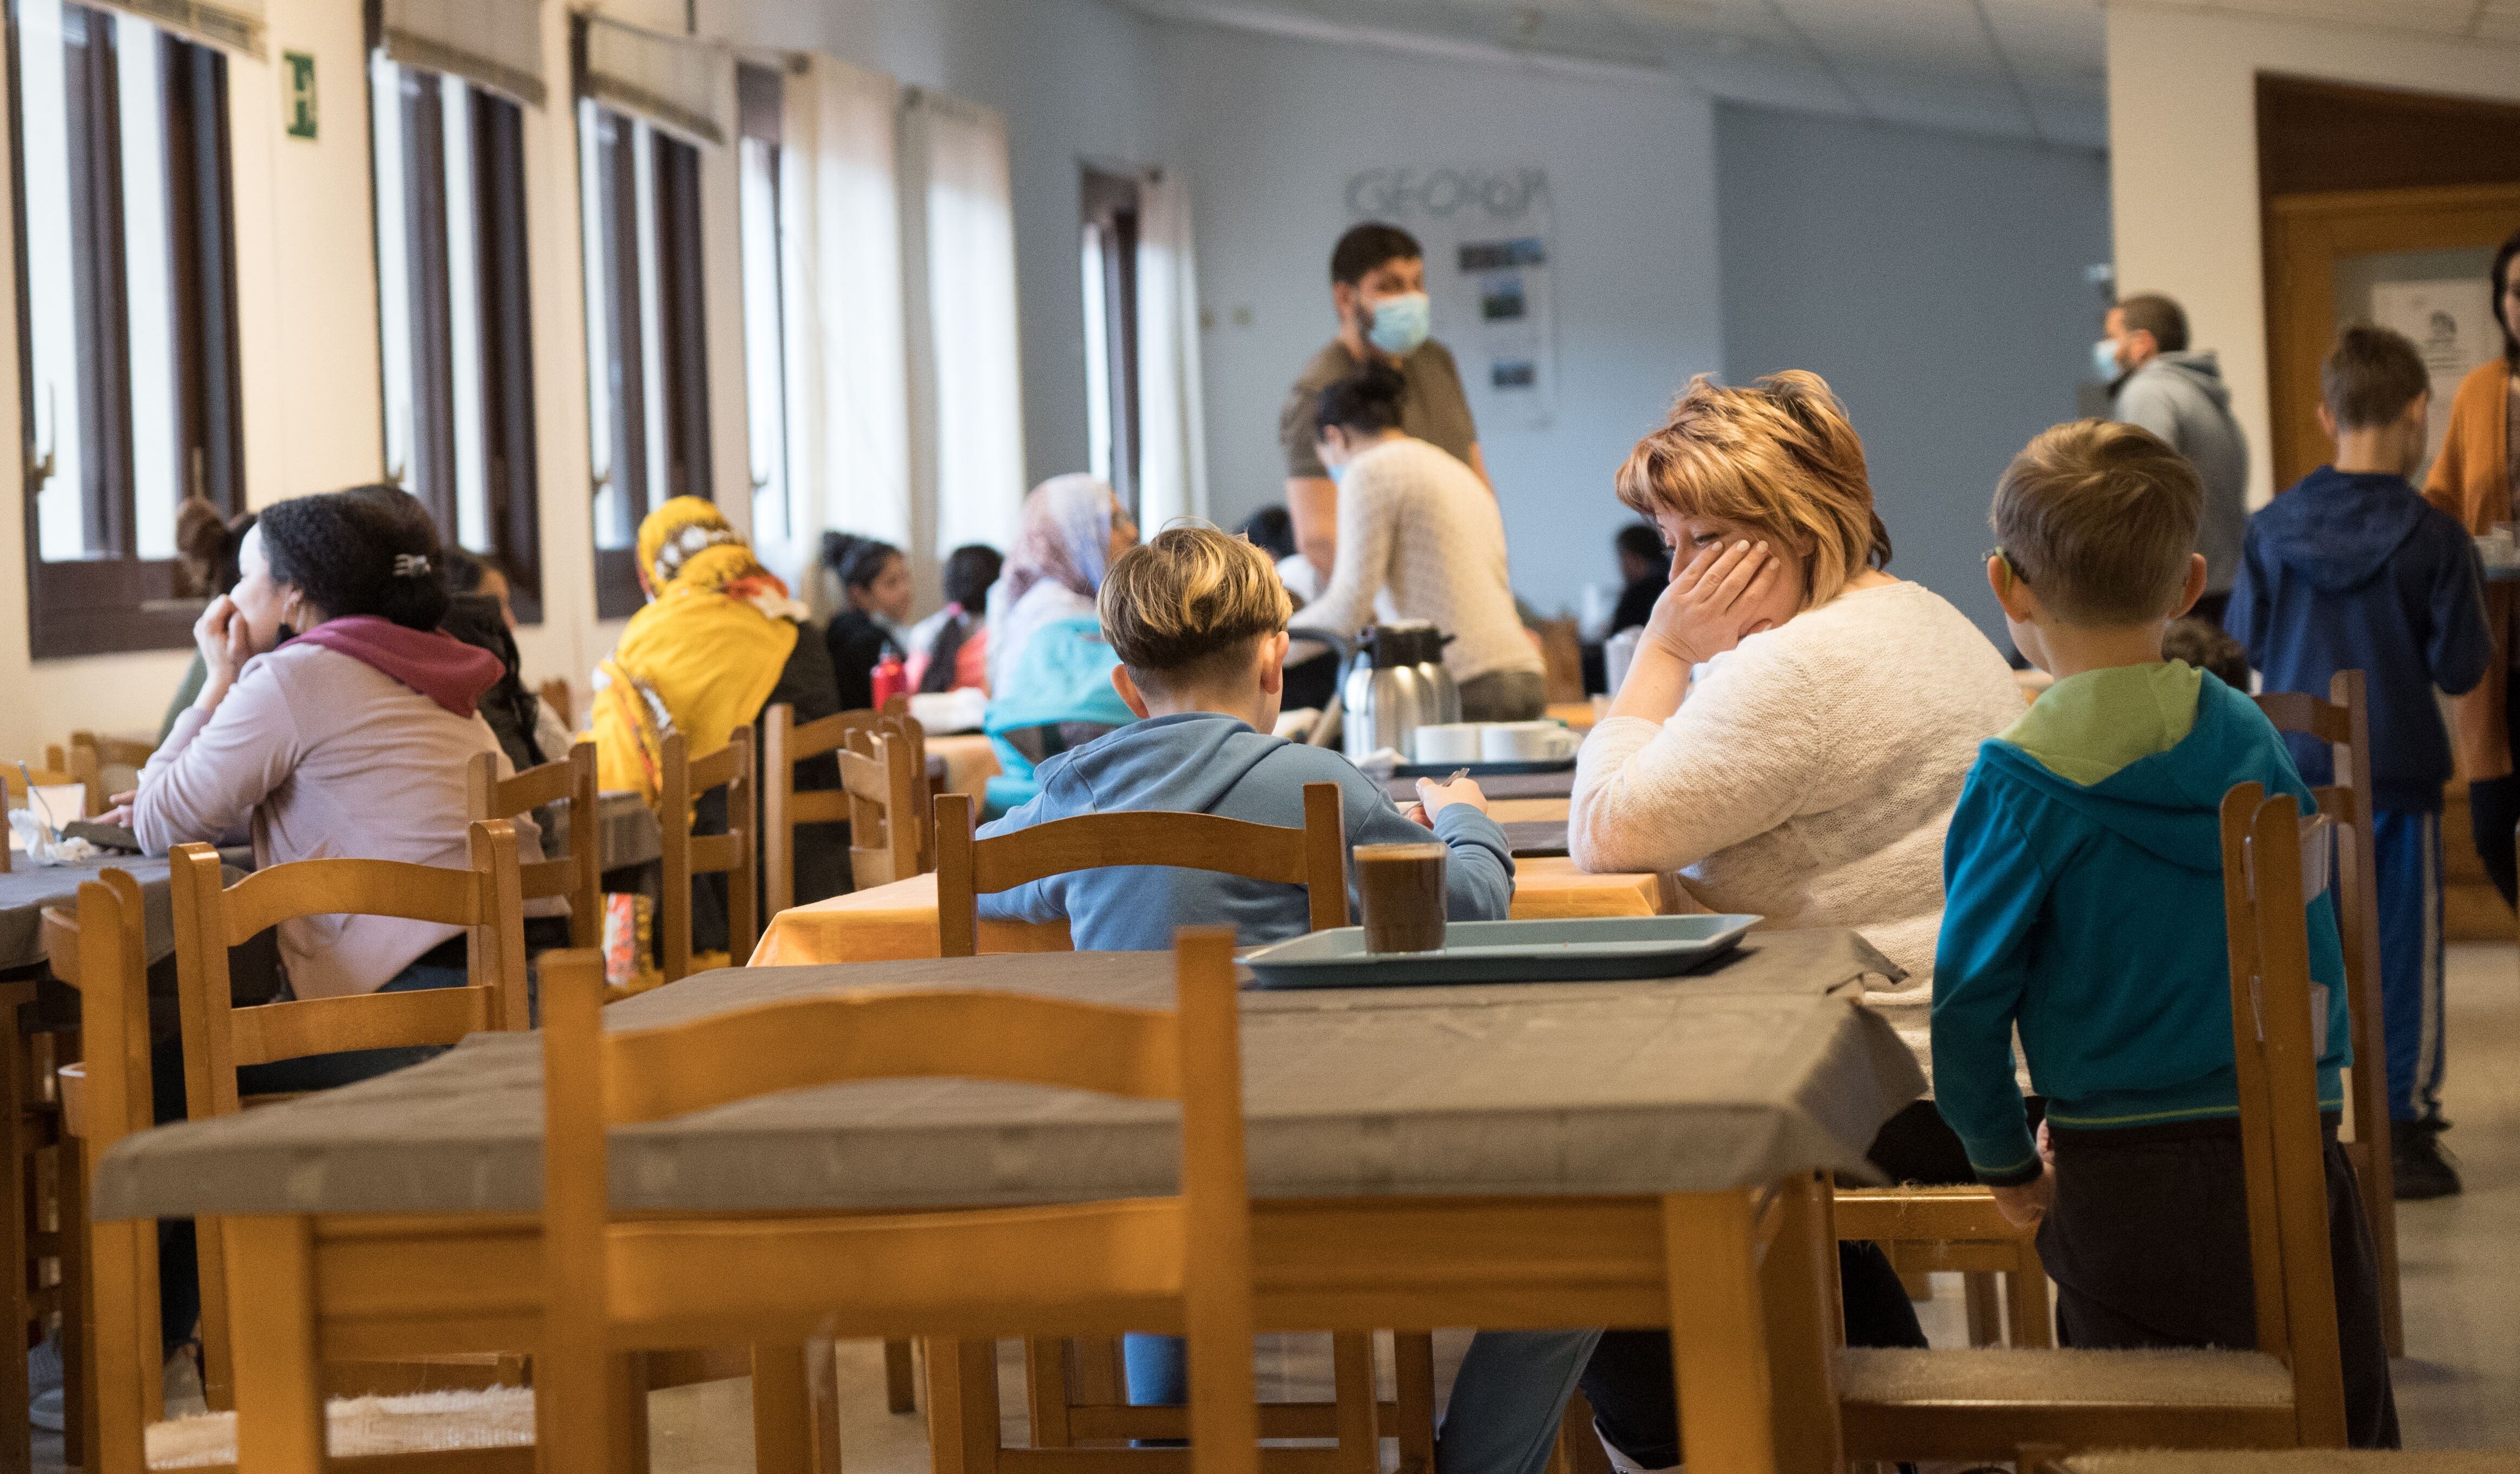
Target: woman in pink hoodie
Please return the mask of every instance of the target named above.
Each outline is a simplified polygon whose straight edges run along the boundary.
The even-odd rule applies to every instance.
[[[242,576],[233,593],[213,601],[194,630],[208,672],[201,692],[142,772],[129,821],[148,853],[249,831],[258,867],[315,858],[372,857],[452,869],[469,866],[467,765],[476,753],[501,751],[475,702],[503,674],[496,656],[436,631],[447,604],[438,539],[423,505],[395,488],[378,486],[296,498],[268,507],[240,549]],[[281,923],[279,947],[292,995],[305,999],[462,984],[466,934],[451,926],[382,917],[328,915]],[[540,860],[539,831],[518,820],[520,862]]]

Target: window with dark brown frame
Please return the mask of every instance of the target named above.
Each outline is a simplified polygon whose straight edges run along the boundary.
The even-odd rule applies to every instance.
[[[538,489],[526,249],[521,110],[515,103],[460,78],[378,59],[372,65],[382,372],[387,474],[429,507],[445,538],[496,561],[507,574],[517,618],[530,624],[542,619]]]
[[[579,123],[586,262],[598,617],[623,618],[644,602],[635,564],[637,526],[648,514],[675,495],[712,496],[701,246],[700,160],[698,149],[627,113],[581,99]]]
[[[788,402],[786,309],[787,291],[782,185],[785,86],[780,72],[745,63],[738,70],[739,120],[738,162],[749,469],[753,493],[752,533],[756,547],[787,547],[794,535]]]
[[[225,58],[134,18],[61,0],[10,0],[8,12],[22,398],[30,651],[36,659],[188,646],[204,595],[175,555],[175,517],[185,496],[198,492],[226,514],[244,505]]]
[[[1086,166],[1082,174],[1083,265],[1091,469],[1109,482],[1123,507],[1138,514],[1143,438],[1140,431],[1137,258],[1141,217],[1138,180]]]

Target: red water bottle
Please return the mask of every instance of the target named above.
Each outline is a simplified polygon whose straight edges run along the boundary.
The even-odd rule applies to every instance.
[[[907,693],[909,687],[905,663],[898,654],[887,652],[881,661],[872,672],[872,698],[874,707],[880,711],[893,696]]]

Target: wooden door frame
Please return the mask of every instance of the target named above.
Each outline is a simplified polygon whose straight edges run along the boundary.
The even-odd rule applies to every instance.
[[[2394,251],[2494,247],[2520,226],[2520,183],[2342,192],[2273,197],[2266,205],[2266,311],[2273,485],[2280,490],[2329,459],[2330,446],[2317,421],[2320,364],[2336,337],[2334,263],[2341,257]]]

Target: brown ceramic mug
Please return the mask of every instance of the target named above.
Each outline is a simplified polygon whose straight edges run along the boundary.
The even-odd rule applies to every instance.
[[[1437,951],[1446,944],[1445,869],[1449,851],[1442,842],[1362,846],[1354,851],[1367,951],[1377,954]]]

